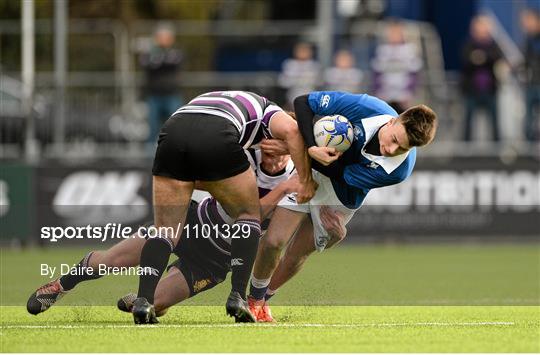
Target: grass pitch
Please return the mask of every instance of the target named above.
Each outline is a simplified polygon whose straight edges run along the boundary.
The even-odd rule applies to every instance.
[[[150,326],[133,326],[129,314],[122,314],[112,307],[96,306],[87,308],[66,306],[53,308],[38,317],[28,315],[23,307],[2,307],[1,352],[536,352],[540,352],[540,324],[538,307],[500,306],[454,306],[284,306],[274,307],[274,312],[280,323],[273,325],[236,325],[224,316],[224,308],[216,306],[191,306],[177,307],[164,317],[160,325]]]
[[[137,277],[110,277],[82,284],[47,312],[38,316],[27,315],[24,305],[29,294],[48,279],[39,275],[39,264],[75,263],[86,253],[84,249],[56,249],[16,251],[1,248],[0,288],[0,352],[536,352],[540,352],[540,250],[538,245],[454,245],[368,246],[344,245],[312,257],[301,274],[287,285],[272,299],[274,315],[279,324],[236,325],[231,318],[226,317],[223,304],[229,289],[229,281],[169,311],[157,326],[134,326],[130,315],[117,311],[113,305],[118,297],[137,288]]]

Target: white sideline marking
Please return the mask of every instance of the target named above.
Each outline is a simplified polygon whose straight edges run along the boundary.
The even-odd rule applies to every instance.
[[[246,325],[254,327],[289,328],[300,328],[304,327],[309,328],[323,328],[327,327],[342,328],[380,327],[399,327],[416,326],[439,327],[466,326],[514,326],[515,322],[458,322],[454,323],[450,322],[420,322],[418,323],[383,323],[337,324],[305,323],[296,324],[292,323],[262,324],[172,324],[150,325],[136,325],[132,324],[106,325],[10,325],[0,326],[0,329],[98,329],[109,328],[113,329],[126,328],[134,329],[141,328],[153,328],[157,329],[168,328],[220,328],[241,327]]]

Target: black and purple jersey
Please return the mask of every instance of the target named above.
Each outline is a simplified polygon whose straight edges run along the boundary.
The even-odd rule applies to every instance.
[[[273,138],[269,128],[270,121],[273,115],[278,112],[283,111],[279,106],[265,98],[254,93],[242,91],[217,91],[203,94],[194,98],[188,103],[177,110],[174,114],[183,113],[199,113],[222,117],[233,123],[240,133],[240,137],[239,144],[245,149],[260,142],[262,138]]]
[[[282,182],[287,180],[294,172],[294,165],[291,159],[284,170],[275,175],[269,175],[262,168],[262,161],[260,149],[250,149],[245,151],[252,168],[256,174],[257,184],[259,191],[259,198],[263,197],[275,188]],[[230,225],[234,223],[234,219],[230,217],[217,200],[211,196],[201,200],[197,207],[197,215],[199,223],[209,225],[212,229],[215,225],[220,226],[226,224]],[[226,254],[230,254],[230,248],[231,238],[209,238],[212,244],[222,252]]]

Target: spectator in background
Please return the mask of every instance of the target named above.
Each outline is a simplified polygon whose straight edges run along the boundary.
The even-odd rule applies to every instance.
[[[480,15],[473,18],[470,27],[470,38],[463,47],[462,56],[462,64],[461,81],[462,91],[465,97],[465,105],[466,113],[465,117],[464,136],[465,141],[470,141],[472,134],[472,125],[473,115],[478,108],[484,108],[490,117],[492,129],[492,136],[494,141],[498,141],[500,137],[499,134],[497,104],[497,96],[498,82],[495,72],[496,65],[502,58],[502,54],[499,48],[492,38],[492,24],[490,18],[484,15]]]
[[[375,50],[375,55],[371,62],[371,67],[373,71],[374,92],[376,96],[386,101],[399,113],[403,112],[406,108],[410,106],[415,96],[419,81],[417,77],[423,65],[419,51],[416,45],[405,40],[404,29],[403,24],[397,20],[393,20],[389,22],[386,31],[386,38],[385,42],[378,45]]]
[[[175,34],[171,28],[163,25],[155,30],[154,39],[154,46],[146,53],[140,57],[140,65],[146,72],[145,94],[147,101],[149,112],[149,131],[148,142],[153,145],[156,141],[161,125],[167,120],[169,116],[181,106],[182,100],[179,91],[179,72],[183,56],[181,51],[173,47],[175,39]]]
[[[333,91],[342,91],[356,93],[360,91],[360,86],[362,81],[363,75],[362,71],[355,67],[355,61],[354,57],[350,51],[342,49],[337,52],[334,58],[334,66],[325,70],[324,77],[324,83],[325,85],[324,90]]]
[[[535,141],[539,139],[538,124],[540,113],[540,12],[532,9],[527,9],[521,15],[521,24],[526,34],[525,52],[526,86],[526,107],[525,136],[530,141]]]
[[[301,42],[296,44],[293,51],[293,58],[287,59],[283,62],[282,71],[279,77],[279,85],[287,90],[287,104],[291,109],[293,100],[298,96],[302,95],[306,92],[314,91],[318,84],[319,73],[320,67],[318,62],[314,59],[312,46],[309,43]]]

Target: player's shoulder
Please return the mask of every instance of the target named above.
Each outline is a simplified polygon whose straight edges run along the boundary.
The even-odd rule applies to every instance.
[[[377,179],[381,185],[385,186],[399,183],[407,179],[411,175],[415,165],[416,159],[416,148],[412,148],[408,153],[393,157],[376,156],[371,159],[369,163],[365,164],[366,170],[359,170],[360,173],[368,174]]]
[[[412,174],[416,161],[416,149],[414,146],[407,154],[405,158],[390,172],[384,171],[392,181],[394,181],[397,183],[401,182],[408,178]]]
[[[367,114],[366,118],[370,116],[389,114],[387,115],[397,116],[397,112],[385,101],[377,97],[364,93],[352,93],[340,91],[315,91],[308,94],[308,99],[312,107],[325,108],[333,105],[337,105],[344,107],[356,108],[361,109],[362,113]]]

